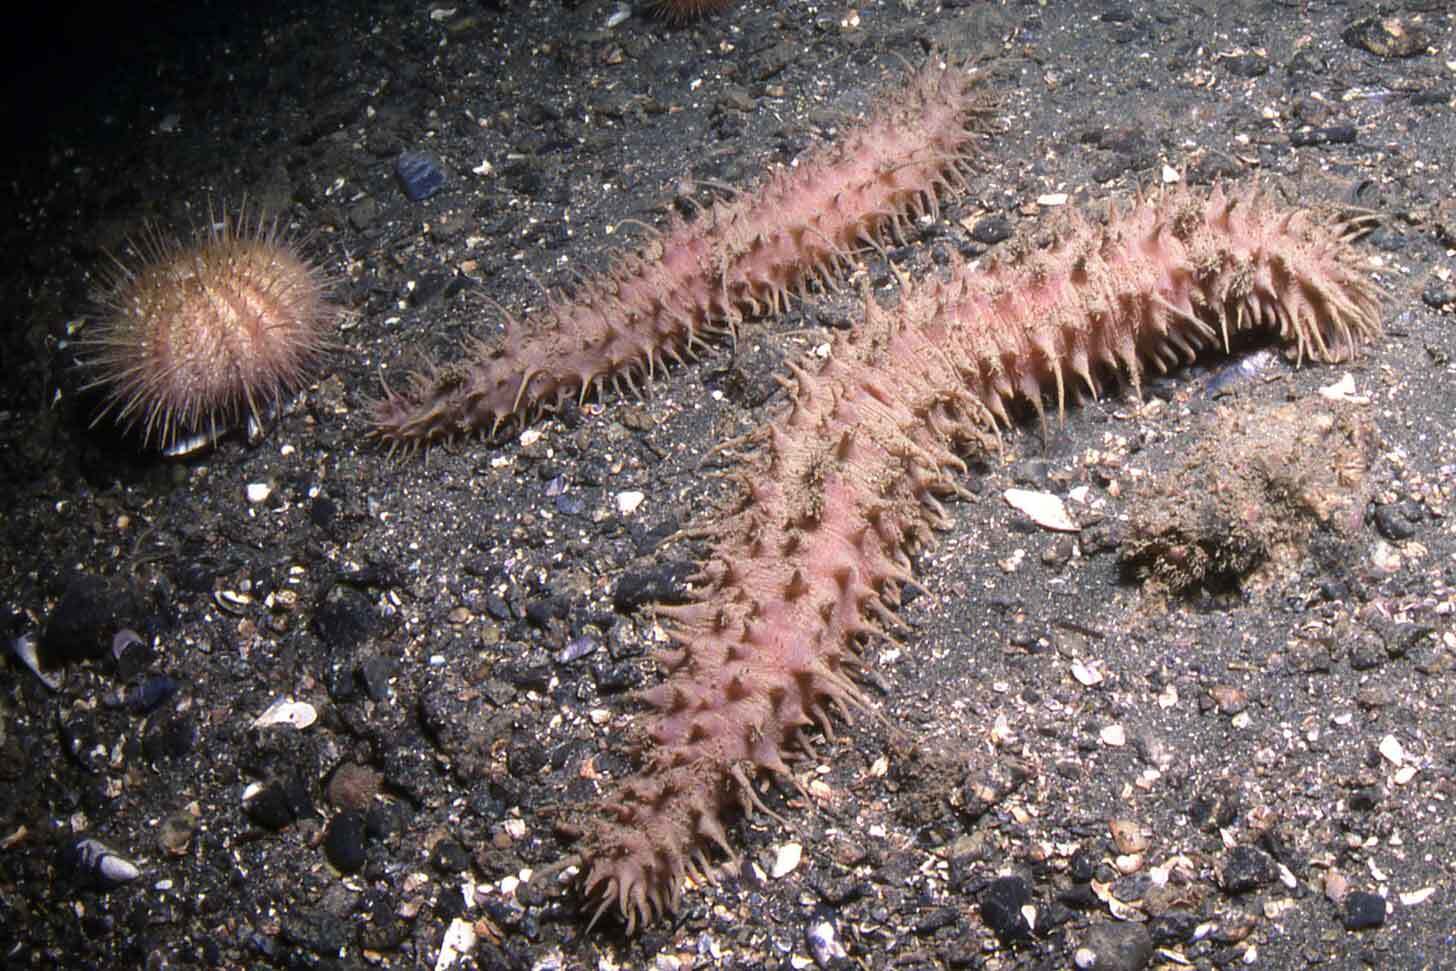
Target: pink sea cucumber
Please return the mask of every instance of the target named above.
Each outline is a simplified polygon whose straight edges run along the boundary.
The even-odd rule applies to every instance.
[[[1353,225],[1278,205],[1255,189],[1196,191],[1178,188],[1113,213],[1103,225],[1076,216],[1059,240],[977,270],[957,263],[948,277],[910,288],[893,313],[868,304],[865,322],[837,339],[826,362],[792,369],[791,400],[784,412],[754,435],[740,474],[741,496],[706,530],[714,543],[690,604],[657,608],[670,619],[674,647],[659,657],[666,679],[644,694],[651,707],[640,771],[615,785],[580,823],[581,884],[597,915],[616,909],[629,930],[678,905],[685,878],[706,876],[713,845],[732,855],[727,820],[758,802],[749,782],[754,771],[789,778],[789,760],[807,751],[806,729],[831,731],[835,712],[869,705],[852,678],[860,643],[889,623],[912,571],[908,556],[948,522],[940,500],[963,492],[964,458],[990,449],[1017,407],[1035,409],[1121,381],[1137,389],[1147,368],[1165,370],[1248,329],[1272,330],[1301,360],[1342,361],[1380,332],[1379,294],[1351,240]]]
[[[608,384],[634,388],[666,362],[692,355],[706,337],[731,333],[745,315],[781,310],[790,294],[802,294],[812,281],[829,282],[860,248],[903,234],[908,216],[937,212],[939,192],[963,187],[979,133],[986,129],[993,110],[977,70],[932,59],[880,103],[867,120],[791,168],[773,171],[758,188],[716,203],[691,221],[673,215],[666,230],[569,295],[549,295],[545,308],[508,322],[496,340],[472,342],[463,360],[411,376],[404,390],[387,389],[372,413],[373,435],[391,448],[413,449],[475,433],[491,436],[576,397],[584,399]]]

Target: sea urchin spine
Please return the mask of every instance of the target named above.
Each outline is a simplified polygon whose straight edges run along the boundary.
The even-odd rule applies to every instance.
[[[571,297],[549,296],[546,309],[507,323],[505,333],[492,343],[476,342],[466,360],[412,376],[405,390],[387,390],[373,412],[374,436],[390,447],[416,448],[474,433],[489,435],[577,397],[585,398],[607,383],[634,388],[665,362],[691,356],[706,336],[731,333],[744,314],[779,310],[791,294],[802,293],[812,280],[828,282],[856,250],[903,231],[907,215],[937,212],[937,193],[962,186],[976,136],[987,124],[991,109],[974,70],[931,60],[857,127],[792,168],[774,171],[759,188],[714,205],[690,222],[673,215],[667,229],[603,274],[582,284]]]
[[[1302,358],[1341,361],[1380,331],[1378,295],[1349,239],[1352,229],[1299,210],[1282,210],[1255,191],[1195,193],[1181,188],[1112,215],[1105,226],[1076,219],[1058,242],[977,271],[957,264],[949,277],[912,288],[892,314],[869,305],[865,322],[837,340],[825,363],[793,369],[788,409],[753,437],[738,503],[706,530],[714,542],[693,603],[658,609],[670,619],[675,647],[659,657],[667,678],[644,695],[654,711],[645,730],[650,744],[639,773],[617,784],[580,826],[581,883],[597,912],[620,911],[629,930],[678,904],[685,878],[705,874],[714,845],[730,853],[726,816],[758,805],[748,772],[763,771],[789,779],[789,760],[808,751],[804,731],[867,703],[851,678],[860,643],[892,623],[902,587],[912,579],[909,555],[949,522],[939,500],[963,493],[964,457],[989,449],[1018,401],[1035,409],[1121,380],[1137,387],[1147,367],[1164,370],[1247,329],[1271,329]]]
[[[328,277],[273,220],[251,215],[244,209],[210,218],[207,235],[191,247],[150,227],[139,247],[140,261],[131,265],[117,258],[98,296],[100,312],[94,331],[81,341],[82,365],[93,378],[88,386],[104,388],[106,400],[97,422],[109,414],[128,428],[140,427],[143,443],[172,452],[185,451],[187,442],[216,439],[249,418],[259,422],[288,395],[302,386],[328,344],[326,333],[339,311],[327,298]]]

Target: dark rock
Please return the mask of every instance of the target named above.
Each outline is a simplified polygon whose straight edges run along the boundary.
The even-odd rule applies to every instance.
[[[1031,902],[1031,889],[1026,880],[1015,874],[994,879],[986,888],[980,899],[980,912],[983,920],[1004,943],[1029,937],[1031,929],[1021,909]]]
[[[1228,71],[1236,77],[1250,79],[1262,76],[1269,71],[1269,63],[1267,58],[1253,52],[1247,52],[1225,58],[1222,62]]]
[[[135,593],[124,581],[87,574],[80,574],[72,578],[47,621],[40,647],[46,660],[55,663],[100,658],[110,650],[115,633],[127,627],[141,627],[140,606]]]
[[[1199,915],[1183,910],[1174,909],[1166,911],[1149,921],[1148,929],[1153,940],[1157,945],[1181,945],[1191,940],[1201,922]]]
[[[443,839],[437,843],[431,855],[431,863],[437,871],[445,875],[462,873],[470,867],[470,854],[458,841],[451,839]]]
[[[434,156],[426,152],[416,151],[406,151],[399,156],[396,162],[395,171],[408,198],[414,202],[423,201],[439,191],[445,185],[445,174],[438,161]]]
[[[1188,814],[1194,825],[1205,831],[1211,831],[1229,826],[1240,812],[1240,800],[1237,790],[1226,780],[1219,780],[1206,792],[1195,799],[1189,808]]]
[[[145,715],[159,708],[179,691],[180,685],[175,679],[165,675],[152,675],[143,679],[138,683],[128,686],[123,695],[123,703],[134,715]]]
[[[643,681],[642,671],[636,666],[627,662],[613,663],[602,661],[592,665],[592,674],[599,690],[604,693],[615,693],[638,687]]]
[[[1354,144],[1357,137],[1357,129],[1350,125],[1334,125],[1318,128],[1302,129],[1290,134],[1290,143],[1295,147],[1314,147],[1333,144]]]
[[[1422,291],[1422,301],[1429,307],[1437,311],[1449,312],[1456,309],[1456,285],[1433,277]]]
[[[628,613],[647,603],[686,603],[692,598],[686,581],[699,570],[695,563],[679,561],[660,564],[648,569],[624,574],[618,582],[613,594],[613,605],[618,612]]]
[[[296,777],[286,781],[274,782],[265,786],[244,802],[244,811],[252,821],[263,828],[275,831],[280,830],[291,824],[299,818],[313,814],[313,805],[307,789],[301,779]]]
[[[992,245],[1008,239],[1012,233],[1011,223],[1004,216],[988,216],[979,220],[972,229],[970,235],[975,241],[987,245]]]
[[[1396,16],[1370,16],[1351,24],[1342,34],[1342,38],[1347,45],[1389,59],[1405,58],[1423,54],[1432,42],[1426,29]]]
[[[1220,875],[1220,885],[1228,894],[1241,894],[1269,884],[1275,877],[1273,862],[1267,854],[1255,847],[1244,845],[1231,850]]]
[[[1416,533],[1422,517],[1419,507],[1408,502],[1377,505],[1374,512],[1374,521],[1377,529],[1384,538],[1397,542],[1412,538]]]
[[[378,655],[370,655],[362,660],[354,673],[359,685],[371,700],[378,702],[386,700],[390,693],[390,681],[395,671],[395,665],[392,660]]]
[[[1086,971],[1137,971],[1147,966],[1154,952],[1154,942],[1149,930],[1143,924],[1131,922],[1120,922],[1113,924],[1100,924],[1090,929],[1079,951],[1077,967]],[[1091,963],[1084,962],[1082,951],[1090,952]]]
[[[954,926],[959,919],[959,912],[955,907],[945,906],[937,909],[922,917],[914,926],[914,933],[921,936],[930,935],[943,928]]]
[[[189,754],[195,745],[197,737],[197,728],[192,715],[185,714],[175,716],[153,727],[143,739],[143,752],[148,761],[157,762],[179,759]]]
[[[324,852],[331,865],[341,873],[349,874],[357,872],[366,863],[366,849],[365,844],[367,832],[366,815],[361,810],[343,810],[330,821],[324,839]]]
[[[1385,923],[1387,915],[1387,906],[1384,898],[1377,894],[1363,891],[1352,891],[1345,898],[1343,921],[1344,927],[1348,930],[1361,930],[1381,927]]]
[[[349,926],[346,921],[323,910],[303,910],[285,914],[280,925],[281,935],[286,942],[321,955],[336,955],[349,943]]]
[[[323,495],[319,495],[310,506],[309,518],[313,525],[326,529],[333,521],[337,513],[337,505],[330,497]]]
[[[372,636],[381,626],[379,617],[367,597],[357,591],[342,589],[315,610],[312,625],[313,630],[330,650],[348,650]]]
[[[533,624],[540,627],[545,627],[552,619],[564,619],[569,611],[569,604],[564,598],[556,597],[550,597],[531,602],[527,605],[526,612],[527,619]]]

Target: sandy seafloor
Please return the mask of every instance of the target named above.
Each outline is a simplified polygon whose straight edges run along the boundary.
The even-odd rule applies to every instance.
[[[6,968],[433,968],[453,921],[478,939],[458,968],[1065,968],[1090,943],[1111,967],[1436,968],[1456,965],[1453,462],[1456,30],[1443,4],[1368,3],[814,3],[750,0],[681,28],[606,2],[539,2],[199,5],[68,17],[11,45],[33,69],[9,88],[0,404],[0,580],[7,641],[64,622],[78,644],[133,626],[151,656],[71,662],[54,692],[10,656],[0,668],[0,958]],[[1283,202],[1370,210],[1383,224],[1361,243],[1386,291],[1383,338],[1352,364],[1300,367],[1261,357],[1211,395],[1220,357],[1153,384],[1143,404],[1114,395],[1074,411],[1043,440],[1031,425],[978,467],[941,543],[917,559],[925,589],[905,607],[903,644],[867,646],[877,708],[797,768],[811,798],[770,788],[762,795],[794,828],[760,817],[732,830],[743,863],[687,896],[680,914],[629,940],[608,920],[589,934],[568,887],[521,882],[570,851],[555,822],[629,764],[619,745],[661,630],[631,592],[680,585],[701,547],[662,539],[711,508],[729,486],[702,468],[710,444],[754,428],[783,403],[773,372],[857,319],[861,290],[892,302],[897,275],[871,252],[843,291],[807,300],[654,384],[646,401],[608,400],[537,425],[529,437],[392,460],[366,440],[366,406],[380,382],[500,325],[488,298],[518,312],[630,246],[640,229],[833,138],[930,48],[984,60],[1002,122],[966,192],[888,256],[912,277],[932,273],[950,250],[981,258],[1005,232],[1034,233],[1052,195],[1089,208],[1165,180],[1260,179]],[[149,222],[186,235],[216,202],[244,199],[277,213],[338,279],[339,349],[258,446],[234,437],[182,461],[156,458],[91,418],[72,365],[98,271]],[[1211,588],[1165,596],[1119,568],[1117,546],[1160,482],[1178,481],[1190,505],[1259,448],[1177,472],[1287,401],[1316,422],[1335,386],[1368,436],[1347,531],[1320,526]],[[1029,890],[1035,925],[1021,940],[998,940],[981,909],[994,879],[1013,875]],[[1083,529],[1068,539],[1036,528],[1000,499],[1012,485],[1072,498]],[[139,867],[137,880],[101,889],[64,852],[91,837]],[[408,201],[392,168],[411,148],[435,154],[448,184],[424,203]],[[250,726],[276,698],[312,704],[318,720],[302,730]],[[167,676],[180,688],[152,711],[114,704],[117,692]],[[1384,926],[1348,931],[1345,892],[1384,897]],[[342,876],[323,849],[328,834],[365,860]],[[351,845],[337,803],[362,796]],[[271,812],[244,811],[248,788],[265,789]],[[803,855],[786,876],[770,876],[793,842]]]

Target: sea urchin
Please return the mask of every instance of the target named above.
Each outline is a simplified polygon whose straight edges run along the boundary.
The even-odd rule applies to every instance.
[[[328,343],[325,333],[338,316],[338,308],[328,298],[329,276],[302,253],[300,244],[277,221],[241,208],[234,214],[210,215],[208,231],[196,244],[186,245],[151,226],[133,249],[138,256],[132,263],[116,258],[98,293],[99,318],[95,332],[81,342],[83,365],[93,377],[87,387],[104,389],[105,403],[96,420],[111,416],[128,429],[139,428],[145,445],[156,445],[170,454],[183,454],[238,427],[247,418],[264,425],[266,416],[305,382]]]

